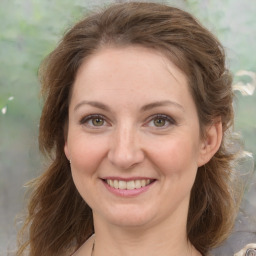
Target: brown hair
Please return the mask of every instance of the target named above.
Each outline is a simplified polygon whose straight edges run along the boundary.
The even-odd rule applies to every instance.
[[[164,5],[151,3],[138,3],[134,2],[113,5],[102,11],[92,14],[75,25],[72,29],[67,32],[58,46],[45,60],[42,65],[40,71],[42,86],[42,92],[45,102],[42,112],[40,123],[39,145],[42,152],[51,157],[52,162],[49,168],[38,178],[32,184],[33,190],[28,208],[29,212],[22,233],[29,229],[28,240],[21,244],[17,255],[22,255],[28,246],[30,255],[40,255],[42,251],[47,255],[63,255],[67,248],[76,249],[93,233],[93,222],[91,210],[78,193],[71,176],[69,163],[64,153],[65,133],[65,124],[68,118],[68,111],[69,99],[77,71],[83,61],[99,49],[108,46],[123,47],[133,45],[139,45],[161,51],[185,73],[188,79],[191,92],[197,107],[202,133],[205,125],[212,123],[216,117],[220,117],[223,125],[223,141],[218,151],[208,163],[198,169],[198,173],[192,190],[187,223],[187,235],[192,244],[203,254],[223,241],[228,235],[233,225],[237,207],[237,196],[234,181],[232,162],[235,152],[227,151],[231,137],[229,129],[233,124],[233,111],[232,104],[233,98],[231,73],[225,68],[225,56],[223,48],[217,39],[188,13],[178,9]]]

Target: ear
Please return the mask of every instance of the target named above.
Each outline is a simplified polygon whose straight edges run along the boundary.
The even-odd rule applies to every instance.
[[[68,121],[66,121],[64,125],[64,141],[65,139],[64,152],[65,154],[67,159],[70,161],[70,156],[68,146],[68,141],[67,143],[68,137]]]
[[[69,152],[67,140],[65,142],[64,148],[64,152],[68,160],[70,160],[70,153]]]
[[[210,161],[210,160],[218,150],[221,144],[222,138],[222,123],[220,119],[218,119],[218,120],[209,126],[206,127],[205,131],[205,135],[200,147],[201,147],[200,150],[197,163],[199,167],[205,164]]]

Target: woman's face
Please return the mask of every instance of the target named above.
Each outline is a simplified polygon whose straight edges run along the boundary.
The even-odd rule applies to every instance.
[[[141,47],[136,46],[124,48],[107,48],[99,51],[84,62],[77,74],[73,89],[69,110],[68,134],[65,146],[66,157],[71,160],[71,169],[74,182],[79,192],[83,198],[93,210],[94,216],[104,222],[122,226],[153,225],[157,223],[179,219],[186,220],[191,188],[194,182],[198,167],[201,163],[201,154],[203,143],[200,138],[199,122],[195,105],[189,92],[186,77],[177,67],[158,52]]]

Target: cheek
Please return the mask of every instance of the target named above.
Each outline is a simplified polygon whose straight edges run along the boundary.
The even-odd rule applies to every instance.
[[[182,172],[193,167],[197,169],[197,149],[190,140],[185,138],[183,139],[179,138],[175,138],[168,141],[168,140],[164,143],[156,145],[154,150],[151,151],[154,156],[154,160],[157,164],[162,166],[162,169],[168,172]]]
[[[196,156],[195,151],[196,151],[195,147],[193,143],[188,143],[189,139],[188,137],[184,138],[178,137],[180,138],[176,138],[170,139],[168,143],[161,144],[156,145],[155,150],[151,152],[151,158],[158,172],[160,178],[161,186],[161,207],[163,208],[162,212],[170,213],[175,211],[179,207],[185,207],[183,212],[186,212],[188,203],[190,197],[190,193],[194,183],[197,171]]]
[[[182,140],[172,140],[171,142],[167,143],[164,145],[159,145],[156,147],[155,154],[160,161],[161,158],[161,162],[167,164],[167,165],[172,163],[178,166],[181,165],[191,162],[195,162],[196,164],[196,161],[192,161],[196,159],[196,151],[197,151],[195,147],[186,141],[186,142]]]
[[[69,139],[70,143],[69,144],[69,150],[71,157],[71,169],[73,180],[78,191],[86,203],[87,203],[91,208],[95,200],[92,192],[96,186],[97,179],[95,179],[96,175],[97,175],[96,171],[101,163],[105,154],[106,150],[104,149],[105,145],[102,140],[93,139],[86,136],[81,135],[79,136],[75,136]]]
[[[76,137],[70,138],[69,151],[71,156],[72,166],[75,171],[79,173],[88,174],[93,172],[101,162],[103,159],[106,153],[106,143],[104,143],[102,139],[94,138],[92,138],[88,136],[78,136],[80,137]]]

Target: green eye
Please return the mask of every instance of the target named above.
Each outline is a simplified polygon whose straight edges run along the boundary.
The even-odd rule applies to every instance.
[[[89,115],[85,117],[80,120],[80,124],[83,125],[84,125],[91,128],[99,128],[107,125],[107,123],[105,117],[100,115]]]
[[[152,116],[150,120],[147,124],[149,127],[163,129],[171,127],[172,125],[176,125],[177,124],[175,120],[171,117],[169,115],[161,114],[157,114],[153,116]]]
[[[95,126],[100,126],[104,125],[104,120],[101,118],[92,118],[92,124]]]
[[[155,126],[158,127],[162,127],[166,125],[166,120],[162,118],[155,118],[157,119],[153,119],[155,120],[153,121]]]

